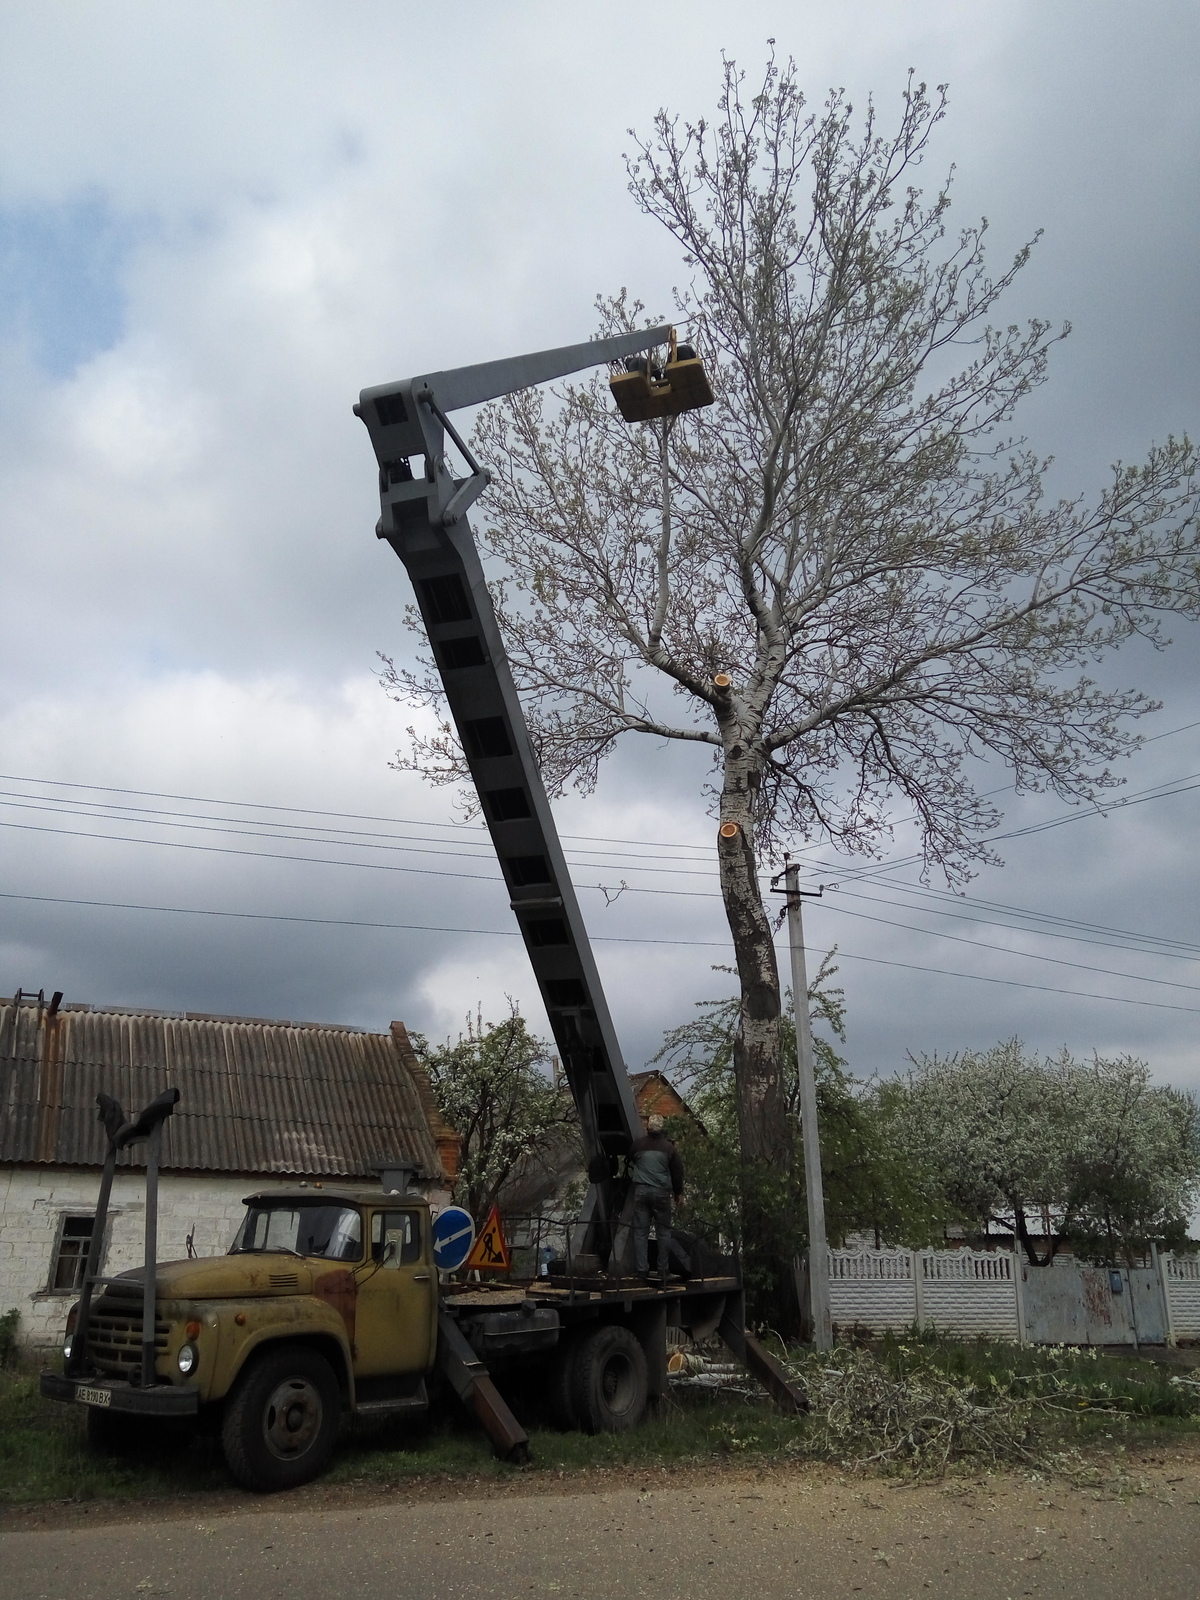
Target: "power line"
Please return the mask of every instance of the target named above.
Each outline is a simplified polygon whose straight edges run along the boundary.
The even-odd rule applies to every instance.
[[[928,915],[968,922],[976,925],[1017,932],[1042,939],[1052,939],[1106,949],[1123,950],[1160,959],[1194,962],[1200,959],[1200,945],[1189,947],[1196,953],[1188,954],[1181,950],[1162,950],[1135,944],[1125,944],[1047,929],[1028,928],[1012,922],[1005,922],[971,913],[948,911],[936,906],[908,906],[881,896],[856,894],[839,886],[835,892],[840,897],[913,911]],[[1036,956],[1030,953],[1034,959],[1051,959]],[[932,933],[936,930],[922,930]],[[827,906],[833,902],[825,901]]]
[[[374,922],[354,919],[326,919],[277,914],[237,912],[192,908],[147,906],[135,904],[0,892],[0,898],[35,902],[164,913],[303,923],[325,926],[345,926],[387,930],[434,932],[509,937],[518,936],[515,930],[483,930]],[[905,970],[945,976],[1044,993],[1200,1015],[1200,1008],[1061,988],[863,955],[841,949],[827,950],[809,947],[814,955],[830,956]],[[703,948],[728,948],[728,941],[698,941],[651,939],[622,936],[598,936],[594,942]]]
[[[965,973],[944,969],[855,954],[839,949],[832,951],[822,951],[810,946],[813,954],[826,955],[836,954],[839,960],[847,959],[915,971],[969,979],[974,981],[1041,992],[1150,1008],[1200,1014],[1200,1008],[1079,991],[1075,991],[972,973]]]
[[[299,915],[238,911],[219,909],[160,906],[69,897],[24,894],[0,891],[0,898],[4,899],[56,905],[64,905],[168,914],[303,924],[327,927],[347,927],[374,930],[410,931],[520,938],[520,930],[516,928],[498,930],[375,921],[366,919],[324,918]],[[711,941],[679,940],[625,936],[590,936],[593,942],[665,945],[727,949],[729,940]]]
[[[308,842],[347,844],[355,848],[391,848],[388,844],[373,841],[399,841],[407,847],[429,851],[429,845],[444,845],[455,842],[457,851],[476,847],[491,854],[490,840],[482,830],[473,830],[476,836],[461,841],[461,832],[446,824],[420,824],[427,827],[451,828],[451,838],[435,837],[427,840],[419,836],[330,827],[306,823],[291,823],[242,817],[216,816],[170,809],[137,807],[128,805],[0,790],[0,806],[42,812],[52,815],[73,815],[114,822],[134,822],[162,827],[187,827],[191,824],[201,824],[200,831],[248,831],[246,836],[295,838],[314,834],[326,836]],[[636,861],[672,859],[659,855],[630,857],[628,852],[594,851],[590,853]],[[689,846],[679,846],[697,852],[684,860],[710,860],[713,850]],[[263,833],[269,827],[289,830],[284,834]],[[460,841],[453,841],[454,832],[460,832]]]
[[[1007,947],[921,927],[866,913],[852,911],[831,901],[824,908],[840,915],[919,933],[931,937],[1020,958],[1110,976],[1132,982],[1146,983],[1200,993],[1200,985],[1175,982],[1073,962],[1032,952],[1013,950]]]
[[[496,856],[486,840],[480,842],[485,848],[476,854],[469,850],[436,848],[448,841],[393,843],[361,843],[357,840],[332,837],[315,837],[294,831],[287,833],[264,831],[269,824],[254,824],[249,828],[229,825],[232,819],[196,822],[170,820],[160,821],[152,816],[129,818],[72,809],[65,802],[54,807],[0,798],[0,808],[30,810],[49,815],[79,817],[89,820],[152,826],[187,831],[215,832],[233,836],[340,847],[348,849],[365,849],[398,853],[455,857],[460,859],[494,861]],[[642,866],[641,858],[619,857],[629,868],[657,874],[714,877],[714,869],[700,871],[680,866],[664,867]],[[612,862],[577,859],[576,865],[612,869]],[[123,836],[94,834],[98,838],[119,838]]]
[[[949,900],[958,905],[973,905],[985,910],[1068,928],[1080,929],[1085,932],[1137,940],[1143,945],[1168,945],[1185,952],[1200,952],[1200,946],[1187,941],[1168,939],[1162,936],[1117,928],[986,900],[976,899],[901,881],[892,882],[882,879],[882,886],[912,897],[945,901]],[[1015,928],[1020,931],[1040,936],[1049,931],[1041,928]],[[954,915],[928,906],[913,907],[939,915]],[[1142,948],[1141,953],[1170,954],[1167,950],[1146,950]],[[987,923],[987,918],[979,917],[971,919]],[[1012,927],[1011,923],[995,925]]]
[[[135,819],[110,814],[115,810],[142,812],[136,820],[157,827],[231,833],[252,839],[274,839],[353,849],[399,851],[400,846],[373,842],[377,836],[369,835],[366,843],[334,837],[314,838],[298,831],[301,826],[327,835],[342,832],[361,834],[361,830],[325,829],[313,824],[260,823],[248,818],[211,818],[195,813],[183,813],[123,805],[117,807],[107,802],[80,801],[72,797],[75,804],[89,806],[91,810],[81,812],[70,809],[66,801],[48,796],[15,796],[9,790],[10,800],[0,802],[26,809],[46,811],[55,816],[82,816],[91,820],[122,824]],[[957,904],[975,904],[1008,917],[1054,924],[1054,927],[1027,927],[974,913],[953,912],[930,906],[921,907],[926,913],[1031,934],[1035,937],[1062,939],[1155,956],[1168,956],[1174,959],[1195,959],[1191,952],[1200,953],[1200,947],[1185,941],[1165,939],[1161,936],[1108,927],[992,902],[972,902],[964,897],[952,896]],[[112,835],[90,831],[41,827],[0,821],[0,825],[24,831],[35,831],[116,842],[154,845],[249,857],[258,856],[270,860],[290,860],[303,863],[372,868],[376,870],[404,871],[420,875],[444,876],[476,881],[497,881],[488,874],[468,874],[366,861],[338,860],[302,855],[233,849],[229,847],[197,845],[184,841],[161,839],[142,839],[125,835]],[[200,797],[170,795],[158,792],[123,789],[105,789],[100,786],[62,783],[57,780],[42,780],[10,777],[10,781],[29,782],[45,782],[59,787],[86,788],[105,793],[135,794],[143,797],[187,799],[202,804],[225,804],[266,811],[284,811],[292,815],[350,817],[356,820],[375,820],[444,830],[447,825],[386,818],[372,818],[367,815],[322,811],[296,807],[273,807],[251,802],[218,801]],[[406,854],[453,856],[466,861],[495,862],[492,852],[482,837],[463,841],[467,848],[436,849],[432,846],[450,844],[450,840],[438,839],[428,843],[416,840],[404,849]],[[952,897],[943,892],[901,882],[889,881],[883,874],[892,872],[904,862],[878,863],[878,876],[868,878],[866,873],[851,873],[849,881],[861,883],[865,881],[911,897],[947,899]],[[956,940],[1026,959],[1039,959],[1084,970],[1094,970],[1110,976],[1122,977],[1132,982],[1165,983],[1170,981],[1090,967],[1086,964],[1065,962],[1024,951],[1018,951],[977,941]],[[657,868],[643,864],[649,858],[635,856],[625,858],[626,869],[663,876],[709,876],[709,872],[694,872],[680,865]],[[1177,785],[1181,782],[1186,786],[1172,788],[1162,785],[1122,800],[1119,805],[1138,803],[1148,799],[1161,798],[1199,786],[1188,781],[1199,773],[1184,780],[1171,780]],[[666,894],[676,897],[720,899],[720,894],[625,885],[623,892],[634,894]],[[1000,837],[1018,836],[1099,813],[1079,812]],[[886,918],[873,918],[857,913],[860,917],[913,931],[923,932],[932,937],[955,937],[937,934],[935,930],[916,928],[912,925],[891,922]],[[856,896],[850,890],[839,890],[849,897],[885,905],[893,902],[869,894]],[[573,864],[611,869],[613,862],[578,860]],[[1098,940],[1082,934],[1056,931],[1063,928],[1077,928],[1101,936]],[[1152,737],[1157,739],[1198,726],[1199,722]],[[198,826],[174,820],[158,821],[159,817],[176,818],[191,817]],[[649,841],[626,841],[613,839],[596,842],[626,843],[632,845],[647,845]],[[290,832],[282,834],[264,831],[268,826],[289,828]],[[650,848],[696,849],[691,846],[650,845]],[[232,822],[247,822],[248,828],[223,826]],[[598,884],[579,887],[611,892]],[[566,837],[584,840],[594,836],[570,835]],[[1129,939],[1139,942],[1133,946],[1117,941]],[[846,915],[856,915],[844,908],[838,908]],[[485,847],[478,851],[471,849],[477,844]],[[37,804],[42,800],[51,801],[49,805]],[[614,854],[600,851],[601,856]],[[1190,985],[1171,985],[1186,988]]]
[[[147,791],[125,786],[93,784],[81,781],[55,780],[43,777],[0,773],[0,781],[39,784],[49,788],[83,789],[98,793],[130,795],[145,798],[180,800],[191,803],[231,806],[244,810],[259,810],[291,815],[331,817],[344,820],[382,822],[390,825],[460,831],[470,828],[483,834],[483,825],[434,823],[421,819],[405,818],[203,796],[167,791]],[[710,847],[702,844],[681,844],[677,841],[660,841],[562,833],[560,837],[585,843],[608,843],[706,854]],[[1200,727],[1199,719],[1146,737],[1142,742],[1147,744]],[[1071,812],[1068,816],[1031,826],[1036,829],[1103,813],[1088,810]],[[857,872],[891,871],[919,855],[848,871]],[[1012,790],[1016,785],[1008,784],[985,792],[979,798],[985,798]],[[1131,802],[1133,795],[1114,802],[1110,810]],[[994,836],[998,838],[1016,837],[1027,830],[1017,830],[1012,834]],[[106,802],[76,801],[81,804],[101,806]],[[816,863],[824,870],[840,870],[823,863]],[[122,806],[122,810],[141,810],[145,808]],[[343,832],[351,830],[330,829],[316,831]],[[1148,791],[1144,791],[1146,798],[1155,797]],[[914,820],[912,816],[898,821]],[[1167,782],[1188,782],[1184,779]]]
[[[325,816],[347,820],[384,822],[392,825],[461,830],[474,829],[486,838],[483,824],[453,824],[428,822],[422,819],[399,818],[322,809],[290,806],[153,791],[0,773],[0,780],[41,784],[47,787],[85,789],[101,793],[128,794],[144,798],[172,799],[209,805],[224,805],[247,809],[279,812],[292,815]],[[655,848],[706,851],[710,847],[701,845],[682,845],[675,841],[632,840],[602,836],[563,834],[559,836],[585,842],[639,845],[644,844]]]
[[[10,822],[0,818],[0,827],[126,844],[137,844],[207,853],[216,853],[248,859],[276,860],[449,878],[466,881],[499,883],[501,879],[490,874],[459,873],[440,868],[426,868],[368,861],[344,860],[286,853],[236,849],[228,846],[204,845],[187,841],[142,838]],[[1101,925],[1070,924],[1068,919],[1052,918],[1047,914],[1006,907],[995,907],[983,902],[990,909],[1001,909],[1012,915],[1084,927],[1093,932],[1110,933],[1127,938],[1173,944],[1185,948],[1183,941],[1166,941],[1152,935],[1144,935],[1126,930],[1108,930]],[[718,892],[643,887],[625,884],[619,892],[720,900]],[[927,890],[902,884],[884,884],[901,892],[929,896],[940,895],[939,891]],[[1011,928],[1012,924],[1000,923],[988,918],[973,915],[963,918],[984,925]],[[1013,928],[1035,936],[1070,937],[1042,929]],[[578,884],[578,888],[612,894],[612,890],[598,884]],[[926,907],[934,915],[963,917],[961,913],[944,912],[938,908]],[[480,856],[466,856],[466,860],[495,861],[490,851]],[[1148,950],[1143,949],[1130,952],[1157,955],[1175,953],[1171,951]],[[1008,953],[1028,959],[1040,959],[1032,953],[1015,951]],[[1142,979],[1136,975],[1124,974],[1132,981],[1156,982],[1165,980]],[[423,854],[455,854],[455,852],[422,851]],[[860,896],[876,903],[889,904],[869,896]],[[1105,947],[1131,949],[1111,942]],[[937,936],[933,930],[914,930]],[[262,833],[251,837],[272,837]],[[645,871],[666,871],[644,867]],[[336,841],[310,841],[329,844]]]
[[[1076,822],[1097,817],[1103,818],[1128,807],[1193,791],[1200,786],[1200,773],[1170,780],[1115,798],[1110,802],[1072,809],[1065,814],[1004,832],[988,834],[981,842],[992,844],[1032,836]],[[823,870],[839,871],[853,881],[878,881],[882,875],[923,860],[921,853],[911,853],[906,856],[868,864],[860,868],[841,869],[838,865],[817,861],[810,864]],[[900,821],[912,821],[913,816]],[[1006,792],[998,790],[987,793]]]

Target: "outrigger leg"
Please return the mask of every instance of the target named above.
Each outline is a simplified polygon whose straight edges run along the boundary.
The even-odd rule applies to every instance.
[[[473,1412],[487,1433],[500,1458],[522,1466],[529,1461],[529,1443],[527,1435],[498,1392],[485,1366],[478,1358],[453,1318],[443,1311],[439,1315],[438,1366],[464,1405]]]

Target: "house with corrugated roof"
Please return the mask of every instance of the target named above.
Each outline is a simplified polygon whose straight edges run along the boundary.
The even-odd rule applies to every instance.
[[[166,1087],[179,1088],[180,1102],[164,1129],[159,1198],[159,1258],[223,1254],[233,1239],[246,1193],[304,1183],[373,1188],[381,1165],[405,1161],[418,1169],[415,1185],[435,1204],[447,1203],[457,1170],[459,1141],[437,1111],[429,1080],[400,1021],[385,1034],[340,1026],[72,1004],[19,994],[0,1003],[0,1310],[18,1309],[22,1342],[41,1346],[57,1344],[79,1287],[93,1229],[99,1176],[107,1145],[97,1114],[96,1094],[111,1094],[132,1116]],[[144,1146],[135,1146],[120,1155],[100,1269],[110,1276],[141,1264],[144,1233]]]

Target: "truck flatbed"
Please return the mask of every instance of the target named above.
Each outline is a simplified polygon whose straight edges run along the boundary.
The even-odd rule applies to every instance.
[[[734,1276],[693,1277],[686,1280],[671,1278],[664,1287],[640,1277],[615,1277],[608,1275],[581,1275],[558,1283],[551,1279],[509,1280],[502,1284],[445,1285],[441,1303],[450,1310],[500,1309],[529,1302],[559,1308],[563,1303],[590,1302],[608,1305],[630,1300],[647,1301],[681,1299],[693,1296],[740,1293],[740,1281]]]

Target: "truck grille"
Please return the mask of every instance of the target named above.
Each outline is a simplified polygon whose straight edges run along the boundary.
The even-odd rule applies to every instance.
[[[112,1376],[124,1376],[140,1367],[143,1323],[141,1315],[118,1311],[100,1306],[91,1313],[87,1335],[88,1355],[99,1370]],[[157,1357],[166,1353],[169,1328],[168,1322],[155,1321],[155,1349]]]

